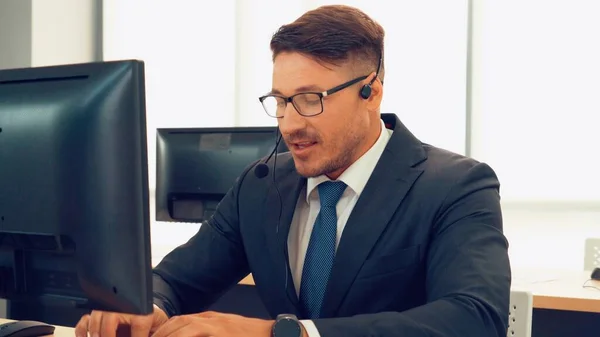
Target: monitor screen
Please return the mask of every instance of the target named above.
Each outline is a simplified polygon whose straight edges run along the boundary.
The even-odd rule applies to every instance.
[[[144,63],[139,61],[115,61],[0,71],[0,296],[15,301],[47,301],[89,308],[143,314],[152,312],[152,298],[147,151],[144,78]]]
[[[210,218],[219,202],[233,185],[238,177],[246,167],[255,161],[267,156],[273,151],[277,138],[277,127],[235,127],[231,128],[195,128],[157,129],[157,167],[156,190],[156,221],[201,222]],[[278,152],[287,152],[284,142],[280,142]]]

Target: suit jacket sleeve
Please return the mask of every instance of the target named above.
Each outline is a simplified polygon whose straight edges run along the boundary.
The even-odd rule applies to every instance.
[[[322,336],[343,336],[454,337],[479,337],[484,336],[505,337],[507,332],[511,275],[508,254],[508,244],[503,234],[498,181],[492,169],[484,164],[477,163],[453,185],[436,215],[433,233],[426,259],[426,282],[427,304],[402,312],[388,312],[341,318],[322,319],[313,321]]]
[[[153,281],[154,303],[166,312],[168,316],[194,313],[203,311],[250,272],[239,230],[238,211],[238,195],[240,186],[250,169],[254,167],[255,162],[245,170],[237,181],[221,201],[215,213],[211,219],[202,224],[197,234],[187,242],[170,253],[154,268]]]

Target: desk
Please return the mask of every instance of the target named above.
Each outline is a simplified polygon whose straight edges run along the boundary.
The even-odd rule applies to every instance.
[[[60,326],[55,326],[55,332],[53,336],[58,337],[74,337],[75,333],[73,328],[64,327]],[[0,318],[0,324],[1,324],[12,321],[6,319]]]
[[[517,270],[513,270],[513,280],[512,285],[514,289],[530,290],[533,296],[533,308],[544,309],[563,310],[583,312],[600,313],[600,281],[594,281],[590,280],[591,271],[572,271],[538,270],[533,269],[525,270]]]

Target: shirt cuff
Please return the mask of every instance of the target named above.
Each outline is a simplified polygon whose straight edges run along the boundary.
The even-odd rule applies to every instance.
[[[304,327],[309,337],[320,337],[320,334],[313,321],[311,320],[300,320],[300,322]]]

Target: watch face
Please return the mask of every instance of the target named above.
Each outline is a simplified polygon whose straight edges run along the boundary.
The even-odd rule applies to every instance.
[[[284,318],[276,322],[273,331],[273,337],[301,337],[301,330],[300,326],[298,322],[292,319],[288,318]]]

